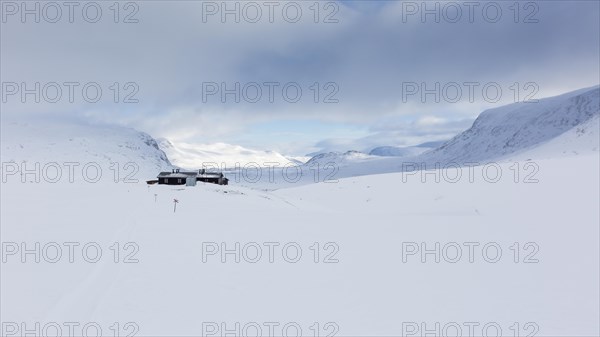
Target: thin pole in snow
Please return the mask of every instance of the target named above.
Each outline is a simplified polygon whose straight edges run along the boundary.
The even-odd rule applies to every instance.
[[[174,199],[174,214],[176,211],[176,206],[179,201],[177,200],[179,199]]]

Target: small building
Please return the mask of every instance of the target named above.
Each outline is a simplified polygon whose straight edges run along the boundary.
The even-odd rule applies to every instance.
[[[208,183],[212,183],[220,185],[228,185],[228,179],[220,172],[207,172],[203,169],[196,172],[183,172],[178,169],[174,169],[170,172],[162,172],[157,176],[157,180],[158,184],[175,185],[180,185],[195,186],[197,181]]]
[[[158,184],[175,185],[185,185],[187,177],[195,177],[197,173],[193,172],[182,172],[178,169],[174,169],[170,172],[162,172],[157,176]]]
[[[197,180],[203,182],[208,183],[212,183],[220,185],[228,185],[228,178],[224,177],[223,173],[219,172],[207,172],[203,169],[198,171]]]

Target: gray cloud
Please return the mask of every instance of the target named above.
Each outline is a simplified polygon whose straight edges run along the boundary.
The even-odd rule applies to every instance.
[[[515,23],[508,3],[502,3],[503,15],[498,23],[489,23],[478,13],[473,23],[421,22],[419,16],[411,16],[403,23],[403,2],[378,2],[374,4],[361,1],[339,2],[338,23],[314,23],[309,3],[302,3],[304,15],[298,23],[287,23],[276,13],[274,23],[221,23],[217,17],[209,17],[208,23],[202,23],[202,2],[139,1],[138,24],[114,24],[107,4],[103,14],[112,19],[90,24],[80,19],[73,23],[23,23],[11,16],[2,24],[1,41],[2,82],[99,82],[106,97],[112,98],[111,83],[135,82],[139,87],[137,104],[112,103],[108,98],[96,104],[80,103],[25,104],[12,100],[2,105],[2,115],[37,113],[78,116],[137,127],[158,137],[168,137],[197,142],[240,141],[240,135],[263,123],[270,123],[272,130],[263,128],[261,132],[277,134],[276,121],[309,120],[332,125],[346,125],[362,129],[366,135],[351,139],[354,133],[348,131],[346,143],[354,148],[366,148],[372,145],[401,145],[445,137],[462,128],[483,109],[513,102],[512,84],[534,82],[538,85],[538,98],[597,84],[600,72],[598,63],[600,34],[598,1],[536,1],[538,23]],[[475,102],[436,103],[430,97],[423,103],[414,95],[405,103],[402,98],[402,82],[461,83],[470,81],[499,83],[503,90],[502,99],[496,103],[485,102],[478,93]],[[264,88],[262,101],[222,104],[216,95],[206,102],[202,100],[202,82],[250,83],[257,82],[299,83],[303,91],[302,100],[294,104],[286,102],[278,93],[273,104],[266,101]],[[302,137],[273,138],[271,142],[244,140],[253,145],[279,150],[292,149],[299,152],[335,145],[325,132],[314,132],[307,126]],[[334,96],[340,103],[314,103],[311,85],[320,83],[319,100],[333,91],[322,88],[328,82],[334,82],[340,91]],[[421,122],[438,118],[441,122],[432,127]],[[521,7],[519,21],[529,12]],[[521,97],[528,92],[520,89]]]

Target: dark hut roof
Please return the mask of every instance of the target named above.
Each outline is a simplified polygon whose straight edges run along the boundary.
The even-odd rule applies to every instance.
[[[160,172],[158,176],[159,177],[181,177],[185,178],[191,176],[195,176],[198,174],[195,172]]]
[[[203,173],[193,172],[160,172],[158,176],[156,177],[161,178],[161,177],[176,178],[185,178],[189,177],[206,178],[218,178],[223,177],[223,174],[219,172],[207,172]]]

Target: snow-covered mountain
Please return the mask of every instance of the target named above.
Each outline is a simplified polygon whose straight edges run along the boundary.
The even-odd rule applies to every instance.
[[[597,119],[600,114],[600,87],[594,87],[540,100],[536,103],[517,103],[484,111],[476,120],[471,128],[460,134],[438,148],[422,155],[420,159],[427,162],[482,162],[506,157],[510,155],[534,149],[547,143],[558,137],[563,139],[555,142],[561,142],[565,147],[557,152],[582,151],[598,151],[598,133],[590,130],[597,130]],[[576,132],[577,128],[591,132]],[[587,140],[582,142],[583,135]],[[549,154],[546,148],[545,157]],[[573,138],[581,138],[575,142]]]
[[[159,147],[165,152],[172,163],[180,167],[188,169],[196,169],[207,163],[215,163],[220,166],[224,163],[227,168],[233,168],[237,164],[243,166],[249,163],[255,163],[261,166],[269,166],[274,165],[269,163],[277,163],[277,166],[284,166],[290,164],[298,165],[303,163],[302,158],[291,158],[274,151],[264,151],[245,148],[241,146],[223,143],[205,144],[194,144],[182,142],[176,143],[162,137],[158,142]]]
[[[58,121],[38,121],[32,120],[27,122],[3,121],[1,128],[1,145],[0,158],[3,163],[15,163],[21,166],[23,162],[27,163],[24,169],[33,169],[38,162],[41,170],[46,166],[48,170],[55,172],[58,166],[63,175],[68,173],[69,166],[64,163],[77,163],[76,171],[80,170],[87,164],[101,167],[104,178],[112,179],[118,167],[120,171],[119,177],[129,176],[142,180],[153,178],[158,171],[171,169],[172,165],[164,152],[160,150],[156,141],[148,134],[133,129],[118,126],[92,125],[81,123]],[[81,174],[75,174],[75,178],[80,178]],[[89,174],[95,170],[91,168]]]
[[[412,170],[423,167],[430,169],[439,164],[443,166],[452,163],[465,163],[469,162],[485,164],[492,161],[503,162],[514,160],[533,160],[578,155],[598,155],[600,146],[600,87],[594,87],[580,90],[554,97],[542,99],[537,103],[517,103],[485,111],[477,118],[472,127],[440,146],[420,154],[393,157],[375,156],[353,151],[342,153],[326,153],[315,156],[305,166],[318,162],[323,167],[329,164],[336,164],[335,178],[342,178],[395,172],[402,171],[406,167]],[[310,172],[308,166],[302,171]]]
[[[483,111],[471,127],[443,144],[427,143],[413,147],[404,148],[383,146],[373,149],[369,154],[353,151],[343,153],[335,152],[319,154],[306,163],[307,166],[317,162],[323,166],[329,164],[336,164],[339,169],[335,176],[339,178],[386,173],[402,171],[406,164],[418,164],[417,166],[411,165],[411,170],[417,167],[433,168],[437,164],[444,165],[452,163],[479,163],[484,164],[491,161],[532,160],[584,154],[598,154],[600,146],[600,87],[594,87],[579,90],[554,97],[541,99],[536,103],[518,103]]]
[[[388,157],[400,157],[415,156],[442,145],[445,141],[439,141],[437,142],[429,142],[413,146],[397,147],[399,146],[383,146],[377,147],[373,149],[369,152],[369,155]]]
[[[355,162],[372,159],[371,155],[362,152],[356,151],[349,151],[345,152],[331,152],[321,153],[314,156],[308,161],[304,165],[310,166],[318,163],[321,165],[334,163],[339,165],[348,164]]]
[[[425,152],[432,148],[425,148],[416,146],[412,147],[405,147],[385,146],[381,146],[373,149],[369,152],[369,156],[370,155],[385,157],[400,157],[413,156],[418,155]]]
[[[24,122],[2,121],[1,158],[3,163],[39,162],[42,166],[49,163],[77,162],[81,165],[91,162],[100,164],[105,170],[114,170],[114,163],[119,163],[120,170],[129,162],[136,163],[136,177],[142,180],[153,178],[157,172],[176,166],[189,169],[196,169],[207,163],[225,164],[227,169],[233,169],[238,162],[242,166],[251,162],[270,167],[274,163],[281,165],[300,165],[302,169],[302,180],[293,184],[314,182],[313,170],[316,163],[322,167],[336,165],[335,178],[358,176],[402,171],[404,162],[427,163],[427,167],[433,167],[432,163],[455,163],[521,160],[551,158],[559,156],[598,153],[600,132],[600,87],[594,87],[540,100],[536,103],[519,103],[485,111],[478,117],[471,128],[433,150],[422,150],[433,144],[425,144],[410,148],[381,147],[368,154],[356,151],[320,153],[303,164],[304,158],[297,159],[288,157],[273,151],[259,151],[222,143],[208,145],[198,144],[174,143],[164,139],[156,141],[148,134],[124,127],[33,120]],[[290,185],[285,183],[276,185],[269,181],[269,174],[263,174],[260,183],[251,183],[265,189],[277,189]],[[133,170],[130,166],[122,175]]]

